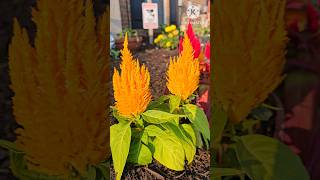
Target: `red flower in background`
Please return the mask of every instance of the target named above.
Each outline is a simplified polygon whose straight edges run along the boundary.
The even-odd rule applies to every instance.
[[[306,29],[310,30],[312,32],[316,32],[319,28],[319,16],[320,18],[319,10],[309,1],[307,2],[301,1],[292,0],[287,2],[286,21],[288,29],[289,28],[292,30],[299,32],[303,31]]]
[[[207,42],[205,48],[205,54],[206,58],[210,59],[210,42]]]
[[[205,46],[204,52],[205,58],[206,56],[207,60],[205,60],[203,64],[204,64],[205,68],[205,72],[211,73],[210,72],[210,42],[207,42]]]
[[[189,21],[186,32],[194,50],[194,58],[198,58],[200,54],[201,48],[201,44],[199,39],[195,36],[191,23]],[[183,49],[182,42],[183,42],[183,38],[180,38],[179,47],[179,53],[181,53]]]
[[[313,32],[317,31],[319,26],[319,13],[315,7],[309,2],[307,5],[306,9],[307,11],[309,26],[310,30]]]

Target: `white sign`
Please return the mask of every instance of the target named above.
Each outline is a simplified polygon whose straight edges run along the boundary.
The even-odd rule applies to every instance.
[[[142,3],[142,7],[143,23],[143,28],[146,29],[158,29],[158,8],[157,3]]]
[[[200,15],[200,7],[198,6],[194,6],[196,5],[189,4],[188,8],[187,9],[187,16],[191,19],[195,19],[199,17]]]

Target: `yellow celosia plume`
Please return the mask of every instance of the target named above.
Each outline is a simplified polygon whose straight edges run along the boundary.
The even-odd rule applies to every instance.
[[[150,76],[147,68],[143,65],[140,67],[138,60],[134,60],[131,53],[128,48],[128,39],[126,34],[123,48],[121,51],[122,57],[121,55],[122,62],[120,66],[121,71],[120,73],[114,68],[113,82],[114,96],[116,102],[115,105],[116,108],[121,115],[127,117],[133,117],[145,111],[148,105],[151,100],[151,93],[149,87],[150,80]]]
[[[265,0],[261,1],[243,0],[230,1],[220,0],[214,1],[213,20],[213,42],[214,46],[213,51],[214,58],[213,65],[213,100],[220,104],[228,114],[231,122],[238,122],[244,119],[252,109],[264,101],[267,97],[279,84],[283,80],[282,72],[285,61],[285,49],[287,40],[284,20],[285,0]]]
[[[84,1],[72,0],[61,0],[57,1],[47,0],[37,0],[37,8],[33,10],[33,19],[37,27],[37,32],[34,47],[30,45],[26,31],[20,27],[16,20],[14,26],[14,34],[9,51],[9,63],[12,88],[15,94],[13,98],[13,108],[16,121],[23,127],[16,131],[18,135],[16,143],[19,149],[24,150],[28,168],[49,175],[58,175],[67,177],[76,174],[84,175],[89,165],[96,165],[108,158],[110,152],[109,147],[109,126],[106,117],[106,109],[108,105],[108,86],[109,78],[108,73],[107,32],[109,28],[106,24],[108,16],[107,12],[99,21],[97,29],[91,1],[87,0],[84,6]]]
[[[190,41],[186,33],[185,32],[183,43],[183,50],[179,56],[179,57],[170,58],[170,62],[167,73],[167,86],[170,92],[175,95],[179,96],[181,99],[186,100],[198,87],[199,80],[200,74],[199,63],[198,59],[194,59],[193,56],[194,51]]]

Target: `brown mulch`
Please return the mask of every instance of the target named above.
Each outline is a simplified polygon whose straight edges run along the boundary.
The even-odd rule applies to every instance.
[[[173,179],[182,180],[210,180],[209,172],[210,174],[210,155],[209,151],[202,150],[198,149],[193,162],[189,165],[186,165],[185,170],[180,172],[171,170],[165,167],[156,161],[155,160],[147,166],[138,166],[128,165],[126,166],[122,175],[122,179],[127,180],[169,180]],[[115,180],[115,174],[112,164],[110,168],[111,175],[110,173],[111,180]]]

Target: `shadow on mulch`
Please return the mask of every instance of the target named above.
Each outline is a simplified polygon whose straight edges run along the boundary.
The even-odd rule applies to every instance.
[[[125,168],[121,179],[128,180],[169,180],[173,179],[182,180],[209,180],[210,168],[210,155],[209,151],[203,150],[198,148],[194,160],[191,164],[186,166],[184,171],[174,171],[167,168],[162,165],[155,160],[147,166],[135,166],[128,163]],[[111,163],[110,172],[110,179],[115,180],[115,172]]]

